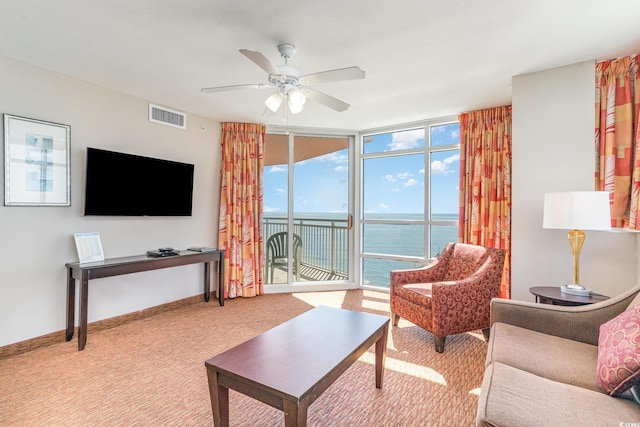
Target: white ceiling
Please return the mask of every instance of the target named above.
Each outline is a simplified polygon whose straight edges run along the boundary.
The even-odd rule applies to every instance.
[[[356,65],[367,72],[364,80],[328,83],[315,88],[351,104],[351,109],[340,113],[308,101],[303,112],[289,118],[289,126],[360,130],[445,116],[467,111],[511,103],[511,77],[592,59],[600,60],[640,53],[640,0],[625,0],[215,0],[0,0],[0,55],[12,58],[130,94],[173,109],[194,113],[218,121],[259,122],[282,126],[282,115],[264,115],[264,101],[274,90],[258,89],[202,95],[202,87],[268,82],[265,72],[237,51],[243,48],[260,51],[275,64],[283,64],[276,47],[283,42],[293,43],[298,49],[290,63],[308,73]]]

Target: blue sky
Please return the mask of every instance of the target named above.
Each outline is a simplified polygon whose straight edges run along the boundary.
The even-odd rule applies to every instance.
[[[424,207],[425,163],[423,154],[407,154],[396,156],[365,159],[363,167],[364,209],[367,214],[423,213]],[[348,166],[347,149],[296,163],[294,167],[294,213],[323,212],[348,212]],[[430,160],[432,197],[432,213],[458,213],[459,151],[448,150],[433,153]],[[374,135],[367,138],[365,153],[389,152],[425,147],[424,131],[420,129]],[[277,165],[265,167],[264,204],[264,213],[286,212],[287,194],[287,165]],[[431,146],[437,146],[459,143],[458,123],[431,128]]]

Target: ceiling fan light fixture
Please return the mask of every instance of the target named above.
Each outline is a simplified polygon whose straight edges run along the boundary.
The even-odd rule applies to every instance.
[[[279,109],[283,99],[281,94],[277,92],[273,94],[265,101],[265,103],[266,107],[270,109],[272,112],[276,112]]]
[[[297,104],[293,104],[289,99],[288,106],[289,104],[289,108],[292,114],[297,114],[301,112],[303,110],[304,106],[305,105]]]
[[[304,75],[300,69],[289,65],[289,61],[295,52],[295,46],[289,43],[283,43],[277,46],[281,56],[284,60],[284,65],[275,65],[260,52],[247,49],[240,49],[240,53],[266,72],[268,76],[268,83],[234,85],[203,88],[202,93],[212,93],[249,88],[259,89],[270,88],[278,90],[265,101],[266,108],[275,113],[279,110],[286,98],[286,106],[282,110],[284,118],[289,110],[293,114],[297,114],[303,110],[307,98],[314,102],[321,104],[338,112],[342,112],[349,108],[349,104],[314,89],[307,88],[322,83],[365,78],[365,72],[356,66],[329,70]]]
[[[306,98],[302,92],[299,89],[295,88],[288,91],[287,95],[288,103],[289,108],[292,114],[296,114],[300,113],[303,109],[306,101]]]
[[[288,93],[288,95],[289,103],[298,106],[304,106],[306,99],[305,95],[298,89],[291,89]]]

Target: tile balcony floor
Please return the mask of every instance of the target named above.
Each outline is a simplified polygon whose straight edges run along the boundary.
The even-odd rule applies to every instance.
[[[300,278],[300,282],[311,281],[322,281],[341,280],[345,280],[348,278],[346,274],[342,272],[332,272],[304,264],[301,265]],[[286,268],[275,267],[274,270],[273,278],[268,284],[276,284],[287,283],[287,272]],[[295,279],[295,272],[294,274],[294,281]]]

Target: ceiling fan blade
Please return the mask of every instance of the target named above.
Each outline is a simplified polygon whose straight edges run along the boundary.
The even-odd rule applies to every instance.
[[[304,85],[313,85],[323,83],[338,81],[360,79],[365,78],[365,72],[356,66],[331,70],[305,75],[300,78],[300,82]]]
[[[278,68],[267,58],[263,54],[259,52],[246,49],[240,49],[240,53],[241,53],[264,70],[269,74],[279,74]]]
[[[269,84],[264,84],[261,83],[257,84],[248,84],[236,85],[224,86],[205,88],[201,89],[201,93],[211,93],[218,92],[239,90],[250,89],[255,89],[272,88],[273,86]]]
[[[350,106],[350,105],[326,94],[315,90],[309,89],[305,89],[303,92],[306,98],[324,105],[336,111],[341,112],[347,110]]]

